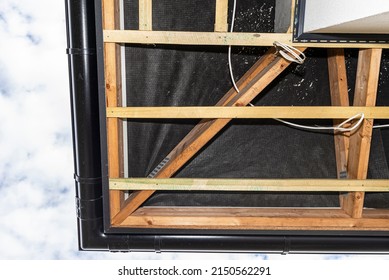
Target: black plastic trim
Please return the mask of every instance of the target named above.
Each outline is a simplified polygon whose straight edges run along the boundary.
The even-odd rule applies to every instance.
[[[67,48],[66,52],[67,54],[78,55],[92,55],[96,54],[96,50],[93,48],[84,48],[86,49],[80,48]]]
[[[101,166],[102,182],[104,218],[103,224],[104,228],[104,232],[109,233],[111,228],[110,219],[109,193],[108,168],[108,153],[107,149],[108,145],[107,138],[107,131],[106,114],[105,107],[106,109],[105,87],[105,71],[104,56],[103,39],[102,12],[102,6],[101,1],[95,0],[96,17],[95,30],[97,45],[96,43],[97,59],[97,64],[98,74],[96,83],[98,87],[99,105],[100,114],[99,115],[100,127],[101,159]]]
[[[102,178],[100,177],[92,178],[94,177],[90,178],[83,178],[79,176],[76,174],[74,174],[74,178],[76,182],[87,184],[91,184],[100,183]]]

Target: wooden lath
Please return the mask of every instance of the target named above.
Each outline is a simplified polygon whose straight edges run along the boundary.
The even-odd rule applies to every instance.
[[[349,102],[348,89],[346,67],[344,53],[344,49],[332,49],[328,51],[328,60],[329,80],[331,99],[331,104],[334,106],[345,106],[349,108],[337,108],[338,111],[342,111],[350,109],[355,109],[355,107],[349,107]],[[342,178],[342,174],[347,173],[347,165],[349,142],[349,133],[344,133],[340,134],[335,134],[334,138],[335,146],[335,150],[337,166],[337,170],[338,178]],[[335,119],[334,124],[335,126],[340,124],[343,120]]]
[[[315,184],[306,179],[298,186],[290,186],[292,180],[287,180],[287,184],[274,181],[272,185],[262,186],[257,179],[254,186],[242,179],[241,184],[229,184],[214,179],[210,180],[212,188],[218,187],[228,190],[244,191],[248,189],[282,191],[288,187],[301,191],[351,191],[344,198],[339,209],[319,209],[205,208],[147,208],[139,206],[153,194],[157,188],[163,189],[164,184],[152,182],[154,180],[177,180],[157,178],[170,178],[226,125],[235,117],[248,117],[259,118],[258,108],[244,107],[261,92],[272,81],[289,66],[290,62],[274,55],[276,50],[272,48],[238,81],[239,93],[233,88],[213,107],[215,114],[204,115],[208,109],[201,108],[193,108],[191,114],[196,110],[201,121],[168,155],[159,171],[154,174],[156,179],[142,179],[149,186],[135,190],[125,202],[122,189],[135,189],[127,187],[135,183],[122,178],[120,118],[131,117],[147,118],[150,109],[155,117],[155,108],[121,108],[120,53],[118,43],[214,45],[270,46],[276,41],[299,47],[302,52],[308,46],[331,48],[328,59],[332,104],[336,106],[348,106],[347,93],[347,82],[344,65],[344,52],[337,48],[388,48],[389,44],[353,43],[293,43],[291,33],[228,33],[228,0],[216,0],[214,32],[196,32],[152,31],[152,0],[139,0],[139,30],[119,30],[118,19],[118,0],[103,0],[103,23],[106,85],[109,176],[111,185],[110,200],[111,225],[117,227],[178,228],[195,229],[301,230],[389,230],[389,211],[363,209],[363,196],[365,191],[388,191],[388,180],[354,180],[328,181],[323,185]],[[338,176],[346,169],[349,179],[366,179],[362,175],[367,169],[368,149],[370,144],[372,122],[369,118],[388,118],[388,111],[383,108],[373,108],[372,100],[378,76],[381,50],[361,50],[357,75],[356,101],[354,107],[338,109],[321,107],[325,112],[313,113],[313,118],[348,118],[363,106],[363,111],[368,118],[358,132],[353,134],[350,139],[350,155],[348,155],[348,135],[335,135]],[[294,108],[278,118],[297,117],[310,112],[311,108],[304,108],[299,112],[300,108]],[[210,187],[197,179],[187,179],[185,188],[195,187],[204,190]],[[275,117],[274,112],[277,108],[262,108],[270,114],[266,117]],[[171,117],[181,117],[185,115],[179,108],[172,108],[178,112]],[[160,108],[161,117],[167,117],[165,108]],[[174,181],[175,186],[183,186],[181,181]],[[227,113],[223,107],[230,107]],[[118,183],[121,187],[111,187]],[[171,186],[172,182],[165,181]],[[230,109],[236,110],[233,114]]]
[[[105,76],[105,85],[106,101],[107,107],[114,106],[121,106],[121,73],[120,62],[121,64],[120,50],[118,45],[114,43],[104,43],[104,50]],[[109,164],[109,177],[118,177],[123,176],[122,167],[122,155],[121,151],[122,141],[121,121],[117,118],[108,118],[107,123],[108,160]],[[119,28],[119,0],[103,0],[103,28],[114,29]],[[110,213],[111,217],[115,216],[120,210],[124,199],[124,193],[120,191],[110,190]]]
[[[215,19],[215,24],[214,31],[217,32],[227,32],[228,30],[228,0],[216,0]]]
[[[113,178],[109,180],[109,188],[113,190],[144,190],[185,191],[218,191],[261,192],[341,192],[357,191],[370,192],[389,192],[389,180],[378,179],[370,180],[354,180],[346,179],[342,180],[334,179],[240,179],[236,179],[190,178],[158,179],[152,178]]]
[[[292,34],[288,33],[250,33],[236,32],[232,33],[224,32],[195,32],[173,31],[149,31],[127,30],[112,30],[106,29],[104,32],[104,42],[108,42],[140,44],[158,44],[181,45],[220,45],[227,46],[231,45],[236,46],[272,46],[275,40],[276,41],[296,47],[305,48],[309,47],[326,48],[389,48],[389,44],[379,43],[342,43],[320,42],[314,43],[310,42],[302,43],[294,43]]]
[[[366,210],[361,218],[357,219],[349,217],[342,209],[288,208],[222,208],[174,207],[175,208],[161,207],[143,207],[124,220],[120,227],[142,228],[174,228],[183,229],[236,230],[337,230],[360,231],[366,230],[373,231],[387,231],[389,228],[389,210]]]
[[[152,29],[152,0],[139,0],[139,30],[147,31],[151,31]]]
[[[266,119],[274,118],[291,119],[342,119],[336,120],[335,124],[337,125],[349,118],[362,113],[364,114],[365,118],[384,119],[389,118],[389,110],[385,107],[359,107],[355,106],[346,108],[338,106],[285,106],[237,107],[210,106],[204,107],[198,106],[194,107],[164,107],[107,107],[107,117],[137,119],[199,119],[203,118],[210,119]]]
[[[231,45],[236,46],[272,46],[275,40],[287,44],[292,44],[292,35],[285,33],[240,33],[218,32],[196,32],[174,31],[153,31],[131,30],[110,30],[106,29],[104,32],[104,42],[116,43],[149,44],[160,44],[183,45],[222,45],[227,46]]]
[[[357,74],[354,98],[354,106],[375,106],[378,86],[382,49],[363,49],[359,51]],[[349,179],[366,179],[367,175],[373,126],[373,119],[365,119],[359,129],[354,133],[350,137],[348,160],[348,169],[347,171]],[[354,218],[362,217],[364,201],[364,192],[356,192],[347,194],[343,200],[343,208],[348,214]]]
[[[331,100],[331,104],[334,106],[344,106],[349,108],[342,108],[341,112],[352,107],[349,107],[348,84],[347,80],[346,65],[344,53],[344,49],[328,49],[328,62],[329,80]],[[334,135],[335,152],[337,169],[337,179],[343,179],[347,178],[347,171],[349,143],[350,132],[346,132],[344,133],[338,133]],[[343,121],[339,119],[334,119],[334,126],[338,125]],[[339,200],[341,207],[343,204],[343,200],[344,196],[340,194]]]

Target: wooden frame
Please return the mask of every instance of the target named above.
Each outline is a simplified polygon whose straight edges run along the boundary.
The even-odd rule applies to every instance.
[[[133,228],[243,230],[334,230],[389,231],[389,209],[363,209],[364,192],[389,192],[389,180],[366,180],[367,163],[371,134],[372,120],[376,118],[389,119],[389,110],[385,107],[374,107],[378,79],[380,56],[382,48],[388,48],[389,44],[323,42],[293,43],[292,33],[228,33],[227,12],[228,0],[216,0],[215,21],[214,32],[194,32],[152,31],[152,0],[139,0],[139,31],[118,30],[118,4],[116,0],[103,0],[106,92],[106,105],[108,148],[110,209],[111,224],[112,228]],[[330,48],[328,61],[332,103],[333,107],[283,107],[283,111],[278,107],[245,107],[292,63],[276,55],[276,50],[273,46],[237,83],[241,90],[238,94],[233,87],[214,107],[167,107],[125,108],[120,105],[121,86],[119,69],[120,61],[120,53],[117,49],[120,43],[162,44],[220,45],[272,46],[275,40],[297,47],[303,52],[308,47],[321,47]],[[184,179],[169,179],[226,125],[234,118],[321,118],[334,119],[335,124],[362,111],[366,118],[358,132],[352,135],[342,134],[335,134],[335,148],[337,159],[338,179],[312,180],[268,180]],[[322,209],[236,208],[214,208],[198,207],[150,208],[140,206],[157,190],[173,190],[231,191],[316,191],[347,192],[340,196],[340,207],[335,209],[329,208]],[[150,178],[124,178],[120,175],[121,163],[120,154],[122,142],[119,123],[121,118],[201,118],[199,124],[173,149],[162,163],[152,173]],[[349,107],[347,93],[347,80],[345,75],[344,54],[342,48],[365,48],[360,51],[357,84],[356,101],[353,107]],[[128,199],[124,199],[124,190],[133,190]]]

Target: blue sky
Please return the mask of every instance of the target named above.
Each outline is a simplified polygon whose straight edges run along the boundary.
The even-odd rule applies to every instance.
[[[67,64],[64,1],[42,0],[37,1],[25,0],[0,0],[0,117],[2,121],[0,127],[0,259],[206,259],[311,259],[335,258],[332,256],[308,255],[292,256],[237,255],[231,254],[165,254],[143,253],[119,254],[78,252],[76,222],[71,133],[71,126]],[[373,258],[361,256],[352,258]],[[342,258],[351,258],[347,256],[336,256]]]

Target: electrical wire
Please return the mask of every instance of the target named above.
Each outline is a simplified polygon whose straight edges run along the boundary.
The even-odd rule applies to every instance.
[[[276,120],[290,126],[301,129],[312,130],[322,130],[320,131],[327,130],[332,130],[335,132],[351,132],[358,128],[362,123],[364,119],[364,114],[362,113],[358,113],[336,126],[331,127],[323,126],[307,126],[289,122],[281,119],[273,118]],[[348,128],[344,128],[343,126],[359,117],[359,120],[352,126]]]
[[[235,81],[232,68],[231,54],[232,50],[232,46],[230,45],[229,44],[228,51],[228,60],[230,77],[234,88],[238,94],[240,92],[238,87]],[[233,10],[231,23],[230,32],[232,33],[234,29],[235,18],[236,10],[236,0],[234,0],[233,5]]]
[[[377,125],[373,126],[374,129],[381,128],[388,128],[389,126],[389,124],[384,124],[386,125]]]
[[[332,127],[316,126],[309,126],[301,125],[276,118],[273,119],[287,125],[297,128],[308,130],[332,130],[335,132],[351,132],[359,127],[362,123],[364,119],[364,115],[362,112],[351,117],[340,124],[336,126]],[[300,64],[304,63],[306,58],[305,54],[299,50],[293,47],[283,43],[275,41],[273,45],[277,49],[277,53],[281,55],[286,60]],[[240,92],[235,80],[232,67],[232,58],[231,60],[232,47],[233,46],[229,45],[228,50],[228,59],[229,71],[232,84],[237,93]],[[233,0],[233,8],[231,24],[230,30],[231,34],[234,30],[237,0]],[[345,128],[342,126],[358,118],[359,119],[354,125],[348,128]],[[377,125],[372,128],[382,128],[389,127],[389,125]],[[254,107],[254,106],[251,102],[247,105]]]
[[[276,41],[273,44],[276,49],[276,54],[280,54],[283,58],[291,62],[296,62],[294,63],[302,64],[304,63],[306,58],[305,54],[296,48],[292,46]]]

